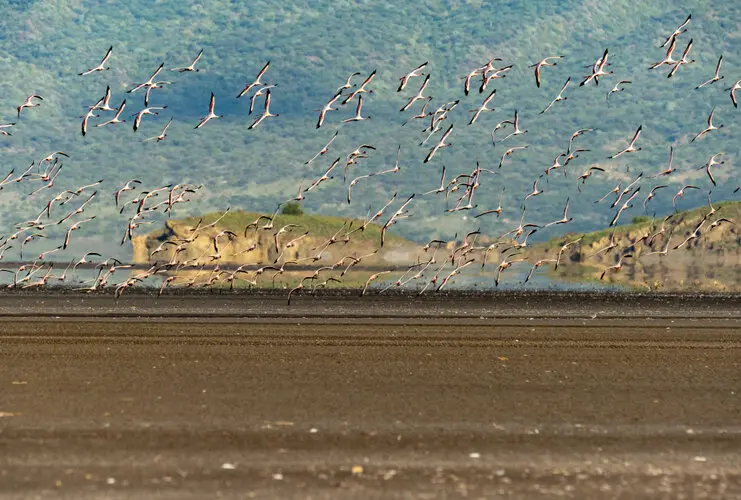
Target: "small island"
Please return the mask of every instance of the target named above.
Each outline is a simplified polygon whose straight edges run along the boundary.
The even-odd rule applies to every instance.
[[[527,253],[529,260],[555,258],[564,245],[573,242],[561,255],[561,266],[552,274],[555,278],[570,281],[594,280],[620,284],[636,289],[662,291],[708,291],[724,292],[741,290],[741,233],[736,221],[741,221],[741,202],[723,202],[661,217],[635,217],[632,223],[585,234],[568,233],[543,243],[533,245]],[[622,256],[622,267],[619,271],[609,270],[601,277],[607,268],[619,264]]]
[[[227,281],[231,287],[240,282],[262,286],[256,278],[265,270],[268,277],[267,286],[285,286],[294,284],[317,269],[325,268],[325,273],[317,278],[324,282],[329,275],[328,271],[342,271],[351,268],[364,269],[406,267],[413,263],[421,247],[415,243],[389,232],[384,235],[384,243],[381,247],[381,226],[364,220],[303,213],[297,205],[286,204],[281,213],[265,214],[233,209],[225,213],[211,213],[198,217],[167,220],[163,228],[132,239],[134,263],[169,265],[179,284],[209,279],[206,270],[233,270],[241,268],[246,272]],[[348,273],[347,279],[333,281],[335,286],[358,286],[358,278],[352,279],[354,273]],[[277,280],[273,277],[277,274],[281,277]]]

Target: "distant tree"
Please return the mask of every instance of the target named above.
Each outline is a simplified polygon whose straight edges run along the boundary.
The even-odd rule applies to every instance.
[[[290,202],[285,204],[282,210],[282,214],[287,215],[294,215],[299,216],[304,214],[304,213],[300,206],[298,202]]]

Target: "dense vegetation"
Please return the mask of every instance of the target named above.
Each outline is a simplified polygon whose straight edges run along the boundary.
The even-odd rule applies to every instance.
[[[696,182],[704,188],[680,201],[681,209],[704,204],[710,184],[703,171],[692,171],[714,153],[724,152],[725,164],[717,168],[713,199],[733,199],[741,132],[738,114],[724,89],[741,77],[739,24],[741,4],[698,2],[692,7],[693,21],[677,45],[679,54],[691,37],[695,42],[691,57],[698,60],[667,80],[665,70],[648,72],[647,67],[665,55],[659,44],[689,13],[664,2],[515,1],[501,2],[431,0],[405,3],[382,1],[227,2],[223,0],[193,2],[132,0],[127,2],[49,0],[1,3],[2,119],[15,120],[15,108],[32,92],[44,96],[43,106],[24,111],[10,137],[1,137],[5,166],[21,171],[53,150],[70,153],[57,183],[60,189],[105,179],[94,209],[98,216],[74,244],[116,250],[127,219],[116,212],[110,194],[129,178],[140,178],[147,188],[186,181],[204,185],[190,204],[176,207],[176,217],[233,207],[273,213],[278,202],[295,197],[299,185],[312,183],[332,161],[365,142],[378,149],[350,171],[351,177],[392,167],[399,144],[401,172],[370,179],[354,187],[352,205],[346,202],[347,189],[339,175],[307,195],[301,206],[306,212],[361,218],[398,192],[399,198],[437,188],[443,163],[450,176],[473,170],[476,161],[494,170],[505,147],[528,143],[528,151],[507,161],[497,176],[483,175],[474,211],[495,208],[504,186],[504,215],[474,219],[466,212],[446,213],[442,195],[419,196],[410,207],[411,217],[394,226],[394,230],[419,242],[480,227],[492,236],[510,230],[520,219],[520,204],[533,182],[567,146],[570,133],[583,127],[597,130],[578,139],[578,146],[592,150],[569,165],[569,176],[555,175],[538,183],[545,193],[527,202],[528,219],[541,224],[557,219],[568,196],[574,222],[539,232],[534,238],[544,239],[567,231],[582,232],[606,227],[614,212],[605,204],[592,203],[620,181],[644,172],[648,175],[665,168],[670,144],[676,146],[675,165],[682,170],[649,206],[649,215],[671,212],[671,198],[683,182]],[[137,133],[127,125],[94,128],[83,139],[78,117],[111,86],[113,107],[127,97],[127,115],[142,108],[143,93],[125,94],[134,84],[145,80],[163,59],[167,68],[188,65],[200,48],[205,50],[198,73],[164,73],[160,76],[175,83],[152,93],[152,105],[169,105],[161,117],[147,117]],[[401,95],[395,92],[400,75],[429,60],[431,107],[462,98],[449,121],[457,124],[449,147],[426,166],[421,162],[431,145],[417,146],[423,138],[421,121],[399,127],[421,104],[402,115],[398,111],[422,81],[415,78]],[[354,70],[365,74],[379,70],[363,110],[374,119],[345,125],[329,153],[307,167],[303,164],[329,140],[340,120],[353,114],[354,108],[329,113],[325,127],[315,130],[316,112]],[[493,81],[495,113],[484,114],[474,126],[465,125],[484,96],[475,92],[464,98],[461,76],[493,57],[515,66],[505,78]],[[274,84],[272,110],[282,115],[249,132],[248,100],[234,98],[268,60],[273,61],[264,81]],[[38,214],[47,198],[25,199],[30,189],[10,186],[0,194],[4,227]],[[510,118],[517,108],[527,134],[492,147],[490,132],[496,122]],[[614,74],[597,86],[578,87],[578,81],[607,46]],[[542,88],[536,88],[530,65],[546,55],[566,55],[556,68],[544,68]],[[702,128],[712,107],[718,105],[716,120],[727,127],[691,145],[688,141]],[[206,112],[210,91],[215,92],[217,112],[226,116],[196,131],[192,128]],[[612,160],[606,158],[624,147],[642,123],[641,152]],[[83,77],[76,74],[97,64],[109,45],[115,46],[110,70]],[[719,54],[725,54],[724,81],[697,91],[694,86],[712,76]],[[570,75],[574,79],[564,102],[539,115]],[[604,167],[577,192],[576,177],[592,163]],[[170,115],[175,120],[164,143],[142,141],[159,133]],[[607,92],[620,78],[633,81],[625,91],[604,99]],[[640,202],[625,218],[641,215]]]

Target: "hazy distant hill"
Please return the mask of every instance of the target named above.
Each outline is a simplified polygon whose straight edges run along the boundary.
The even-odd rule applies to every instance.
[[[527,219],[542,224],[557,217],[569,196],[574,222],[538,232],[536,240],[555,236],[566,230],[581,232],[606,227],[614,212],[593,202],[620,181],[626,182],[642,170],[647,176],[665,167],[670,144],[676,147],[675,165],[682,170],[650,205],[658,217],[671,211],[671,199],[681,183],[692,181],[704,188],[681,201],[680,208],[702,205],[711,185],[702,171],[690,171],[714,153],[724,151],[726,163],[717,169],[714,199],[731,199],[736,184],[741,124],[725,89],[741,77],[739,24],[741,4],[702,2],[693,7],[690,31],[679,38],[677,56],[694,37],[692,56],[698,62],[681,68],[674,79],[665,78],[666,70],[648,72],[648,66],[665,55],[659,44],[689,13],[663,2],[510,1],[351,2],[347,1],[269,2],[83,1],[2,2],[0,69],[3,73],[1,119],[14,120],[16,106],[33,92],[45,96],[41,107],[24,111],[10,137],[1,137],[4,166],[21,171],[53,150],[70,153],[53,191],[25,199],[33,186],[8,186],[0,195],[1,221],[9,233],[11,224],[35,217],[55,190],[106,179],[91,210],[98,215],[75,244],[115,251],[128,219],[114,210],[111,193],[129,178],[139,177],[147,190],[169,183],[188,182],[205,184],[190,206],[177,206],[176,216],[234,207],[270,212],[322,173],[332,161],[365,142],[378,148],[368,159],[350,169],[349,178],[392,167],[399,144],[401,172],[377,177],[356,187],[351,205],[346,202],[346,186],[339,175],[306,196],[307,211],[359,218],[397,192],[400,196],[436,189],[443,164],[449,177],[473,170],[476,161],[494,170],[505,148],[528,143],[529,149],[507,161],[497,176],[482,175],[473,213],[448,213],[442,195],[419,196],[410,207],[412,216],[394,227],[397,232],[418,241],[481,227],[486,234],[504,233],[520,221],[520,202],[532,188],[532,183],[567,146],[570,133],[579,128],[597,129],[577,139],[578,147],[592,150],[570,164],[568,178],[556,174],[539,182],[545,193],[527,202]],[[86,139],[79,134],[80,115],[112,86],[114,107],[127,98],[126,116],[142,108],[143,93],[125,94],[135,83],[144,81],[162,60],[168,68],[187,65],[201,47],[205,52],[196,74],[161,73],[174,84],[153,92],[152,104],[169,106],[158,118],[146,117],[137,134],[127,125],[91,129]],[[401,95],[395,92],[400,75],[429,60],[431,107],[461,98],[448,122],[456,124],[448,147],[425,166],[421,162],[431,145],[420,146],[422,122],[399,127],[421,104],[404,114],[398,112],[422,81],[415,78]],[[378,71],[363,109],[373,119],[343,126],[329,153],[308,168],[303,164],[330,139],[340,120],[352,115],[355,108],[329,113],[325,127],[315,130],[316,112],[354,70],[366,75]],[[494,56],[515,67],[494,83],[496,112],[484,114],[474,126],[465,125],[485,94],[463,95],[461,76]],[[272,63],[264,81],[274,84],[272,110],[282,115],[249,132],[248,100],[234,97],[269,59]],[[608,46],[614,74],[598,86],[577,87],[581,77]],[[511,118],[516,108],[528,133],[492,147],[490,132],[496,122]],[[542,89],[536,88],[530,65],[546,55],[566,55],[556,68],[544,68]],[[690,145],[688,140],[703,127],[713,105],[724,129]],[[610,161],[606,158],[624,147],[642,123],[641,152]],[[217,112],[226,116],[196,131],[192,128],[207,111],[209,92],[215,92]],[[97,64],[109,45],[115,46],[110,70],[80,78],[77,73]],[[724,80],[699,91],[693,88],[712,75],[719,54],[725,54]],[[594,163],[608,170],[589,179],[579,194],[575,177]],[[540,114],[570,75],[569,99]],[[471,218],[477,211],[494,208],[505,185],[502,217]],[[170,116],[175,118],[166,141],[158,144],[141,140],[157,134]],[[605,99],[606,92],[621,78],[633,81],[625,91]],[[642,215],[637,207],[625,216]],[[656,183],[644,182],[646,192]]]

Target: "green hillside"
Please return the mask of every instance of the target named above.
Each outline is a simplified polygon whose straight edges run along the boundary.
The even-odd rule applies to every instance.
[[[566,147],[574,129],[595,128],[574,142],[588,151],[568,165],[568,178],[556,171],[538,182],[544,193],[527,201],[527,221],[543,224],[558,218],[568,196],[573,222],[539,231],[532,239],[542,241],[567,231],[585,232],[606,227],[615,211],[594,202],[620,181],[626,184],[641,171],[647,177],[666,167],[669,145],[674,145],[677,174],[660,180],[671,184],[650,203],[648,215],[662,216],[672,211],[671,198],[684,182],[702,187],[679,201],[679,209],[702,205],[711,187],[714,199],[733,199],[741,134],[738,113],[724,89],[741,77],[739,24],[741,4],[694,3],[689,31],[679,36],[676,58],[692,37],[695,63],[681,67],[674,78],[666,79],[666,70],[647,71],[648,65],[663,58],[662,41],[689,13],[663,2],[616,1],[599,5],[584,1],[441,2],[259,2],[239,3],[211,0],[199,2],[0,1],[3,10],[0,66],[3,70],[1,119],[15,120],[15,108],[32,92],[45,97],[41,107],[24,110],[10,137],[0,137],[6,166],[20,172],[54,150],[70,154],[52,190],[26,199],[38,183],[7,186],[0,194],[1,222],[9,234],[14,223],[35,217],[58,190],[105,179],[90,209],[98,217],[85,226],[72,249],[95,248],[126,257],[132,249],[118,245],[129,217],[117,214],[111,194],[131,177],[143,180],[142,190],[185,181],[204,185],[190,204],[176,206],[175,217],[239,207],[268,212],[322,175],[331,162],[366,142],[378,148],[349,170],[347,181],[339,173],[305,196],[306,211],[356,219],[380,208],[394,191],[400,193],[392,212],[409,193],[419,194],[409,208],[411,217],[394,226],[396,232],[419,242],[477,229],[494,236],[514,228],[520,219],[520,207],[533,182]],[[453,123],[452,146],[441,150],[428,165],[421,162],[437,138],[423,146],[422,120],[400,127],[402,122],[421,108],[420,102],[403,115],[399,111],[423,80],[413,79],[403,93],[396,93],[399,76],[429,60],[431,108],[461,98],[461,102],[444,124]],[[339,126],[354,113],[354,105],[329,113],[324,128],[315,129],[317,113],[351,72],[360,71],[357,81],[377,69],[362,111],[373,119]],[[198,73],[163,72],[159,77],[174,83],[152,92],[151,105],[168,105],[159,117],[145,117],[139,132],[132,132],[130,115],[143,107],[143,93],[126,94],[133,85],[144,81],[163,60],[166,68],[187,65],[203,47]],[[448,212],[459,194],[419,196],[438,187],[443,164],[448,178],[474,170],[476,161],[500,173],[482,175],[471,212]],[[268,60],[272,63],[263,81],[273,84],[271,111],[281,114],[250,131],[249,100],[234,98]],[[127,99],[126,124],[91,128],[85,139],[80,135],[80,115],[103,94],[107,84],[112,87],[112,107]],[[495,56],[514,66],[505,78],[494,80],[485,94],[464,96],[461,77]],[[496,123],[512,117],[516,109],[526,134],[492,145],[490,133]],[[611,74],[598,85],[577,86],[606,47],[610,49]],[[354,188],[352,203],[347,204],[347,183],[354,177],[391,168],[400,145],[400,172],[364,179]],[[541,89],[536,88],[531,65],[547,55],[565,55],[556,67],[543,68]],[[717,187],[712,186],[703,171],[692,170],[720,151],[726,163],[716,168]],[[497,111],[483,114],[475,125],[467,126],[471,112],[494,87],[498,91],[491,105]],[[690,145],[689,140],[704,127],[712,106],[717,106],[716,122],[726,127]],[[643,125],[639,152],[608,161],[607,157],[625,147],[639,125]],[[82,77],[76,74],[97,64],[110,44],[115,46],[109,70]],[[210,91],[216,95],[216,112],[225,117],[194,131],[199,119],[207,113]],[[723,81],[699,90],[693,87],[712,76],[719,54],[724,53]],[[49,229],[50,238],[28,245],[42,252],[65,234],[61,227]],[[592,176],[578,192],[576,177],[593,164],[607,170]],[[540,115],[570,75],[567,99]],[[471,218],[478,212],[495,208],[504,188],[502,217]],[[337,131],[339,135],[327,154],[308,166],[304,165]],[[505,148],[528,144],[528,148],[497,167]],[[159,133],[170,116],[175,120],[162,143],[142,141]],[[606,101],[606,92],[620,79],[634,82]],[[643,214],[640,202],[624,214],[625,220]],[[641,182],[643,197],[659,180]]]
[[[202,216],[168,221],[166,228],[154,231],[145,236],[154,240],[161,240],[173,227],[194,228],[211,224],[218,220],[216,228],[231,231],[237,234],[249,233],[255,233],[269,225],[271,230],[270,235],[282,227],[290,225],[294,236],[307,232],[313,238],[328,239],[333,237],[341,242],[349,232],[351,240],[360,242],[366,245],[380,245],[381,229],[379,225],[371,223],[364,230],[357,229],[364,225],[365,220],[355,219],[344,219],[339,217],[314,214],[276,214],[271,221],[261,219],[255,224],[263,214],[241,211],[226,213],[209,213]],[[385,245],[413,244],[390,231],[385,236]]]

